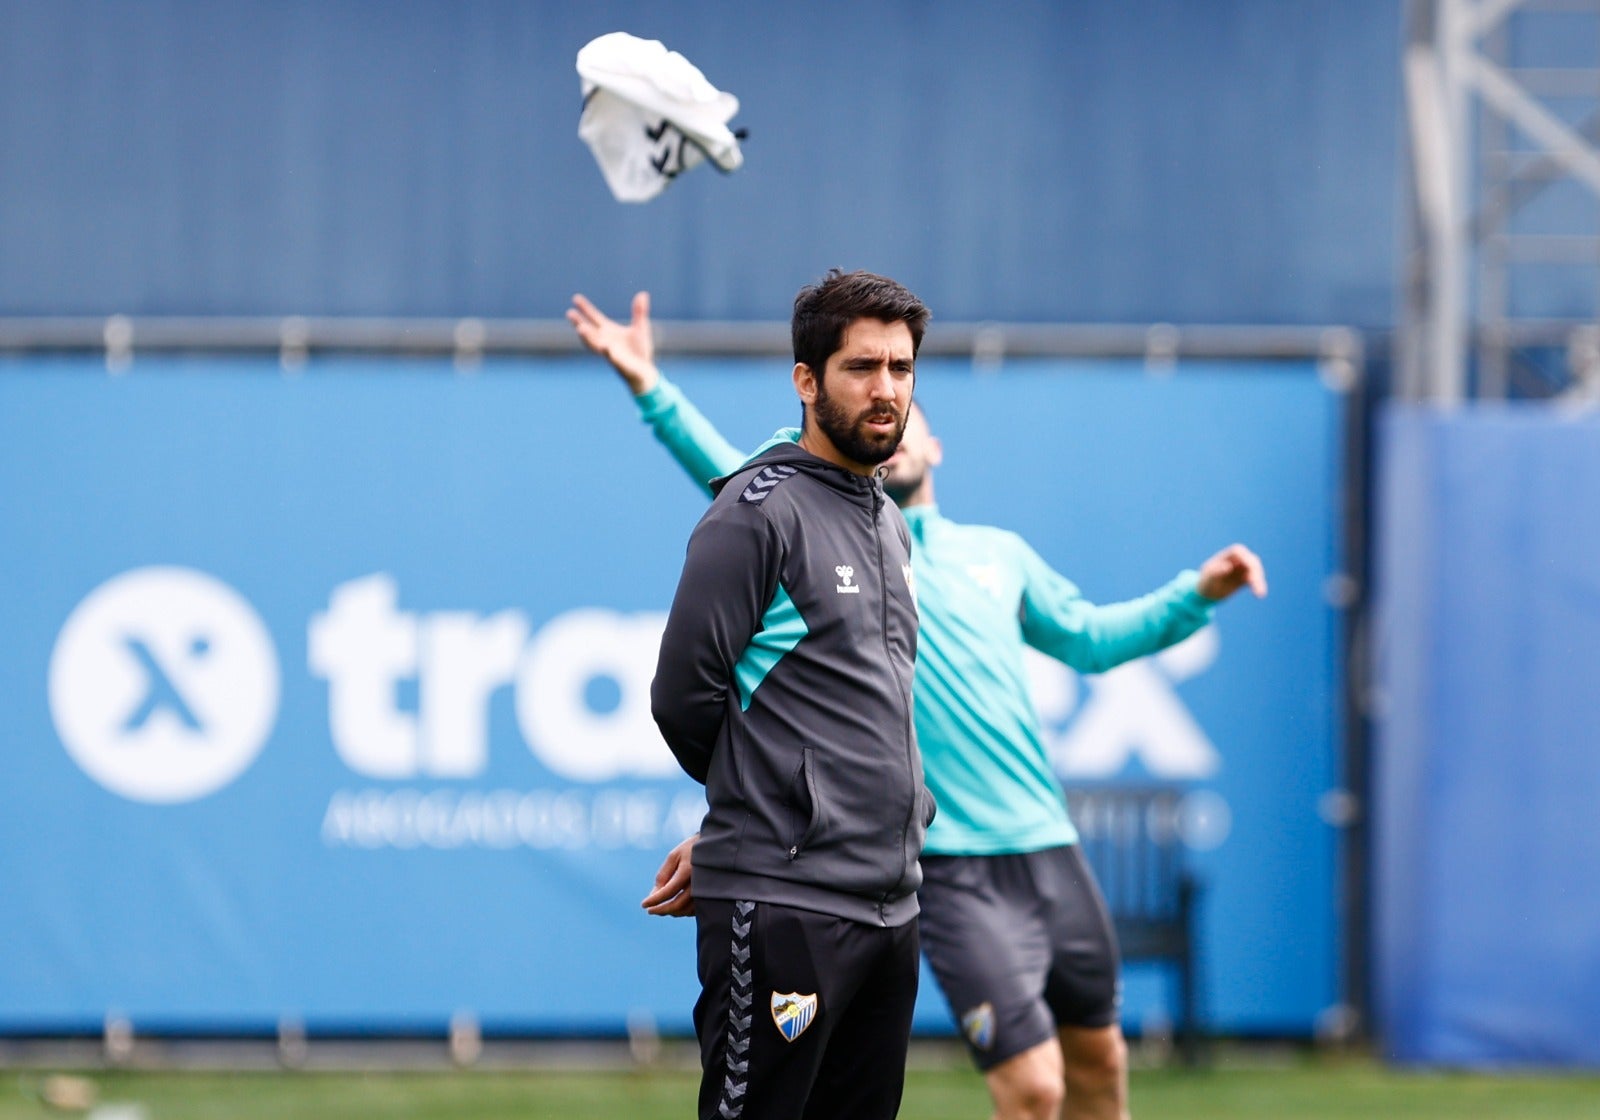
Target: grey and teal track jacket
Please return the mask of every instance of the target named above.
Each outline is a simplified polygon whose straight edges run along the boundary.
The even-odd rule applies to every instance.
[[[915,739],[911,695],[917,636],[908,526],[877,480],[848,472],[805,451],[786,432],[731,476],[711,484],[717,496],[693,533],[662,641],[651,697],[653,715],[684,771],[706,785],[708,809],[694,853],[696,896],[771,902],[892,927],[915,917],[921,876],[919,857],[933,809]]]
[[[1023,648],[1029,645],[1083,672],[1097,673],[1180,641],[1209,622],[1215,605],[1197,591],[1197,573],[1187,570],[1153,593],[1125,602],[1098,605],[1087,600],[1072,582],[1050,568],[1017,534],[997,528],[958,523],[927,504],[906,509],[921,620],[915,679],[915,721],[927,782],[940,810],[927,835],[926,852],[943,855],[986,855],[1028,852],[1075,842],[1077,837],[1052,768],[1028,690]],[[675,386],[665,380],[636,400],[643,419],[701,489],[745,460]],[[700,853],[695,853],[698,892]]]

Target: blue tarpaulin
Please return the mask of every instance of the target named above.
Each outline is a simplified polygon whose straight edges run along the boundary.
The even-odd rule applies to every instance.
[[[1389,1052],[1401,1061],[1470,1065],[1600,1063],[1600,674],[1600,418],[1505,406],[1446,413],[1395,406],[1382,423],[1377,699],[1380,703],[1374,774],[1379,797],[1374,852],[1378,1011]]]

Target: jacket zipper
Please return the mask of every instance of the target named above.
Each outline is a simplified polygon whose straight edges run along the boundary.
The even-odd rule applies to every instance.
[[[886,920],[886,907],[891,893],[905,879],[907,860],[907,841],[912,821],[919,810],[917,793],[918,779],[910,746],[910,701],[896,674],[896,681],[906,713],[907,731],[904,740],[906,748],[905,753],[912,795],[911,802],[901,833],[901,875],[894,885],[885,891],[879,902],[880,921]],[[885,568],[880,515],[883,504],[883,493],[880,485],[873,485],[873,526],[880,580],[881,632],[887,661],[892,658],[888,629],[890,582]]]

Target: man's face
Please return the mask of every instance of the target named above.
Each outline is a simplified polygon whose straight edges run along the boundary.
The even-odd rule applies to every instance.
[[[824,374],[818,381],[812,411],[817,425],[843,456],[859,464],[872,467],[893,455],[905,429],[914,383],[914,350],[910,328],[903,322],[886,323],[875,319],[856,319],[846,328],[840,346],[828,359]]]
[[[903,504],[921,488],[927,477],[929,469],[939,464],[942,459],[942,449],[939,442],[931,433],[926,418],[919,407],[911,406],[900,443],[894,454],[886,463],[886,473],[883,479],[884,489],[897,504]]]

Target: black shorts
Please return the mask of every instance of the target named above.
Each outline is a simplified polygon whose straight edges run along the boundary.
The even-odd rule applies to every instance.
[[[1100,1028],[1117,1022],[1120,1001],[1119,956],[1114,930],[1092,873],[1075,844],[1028,853],[987,856],[923,856],[924,882],[919,892],[921,945],[979,1068],[986,1070],[1051,1038],[1061,1026]]]
[[[775,904],[696,898],[698,965],[702,993],[693,1013],[703,1061],[698,1116],[710,1120],[893,1120],[899,1110],[918,978],[918,929],[915,920],[886,928]]]

